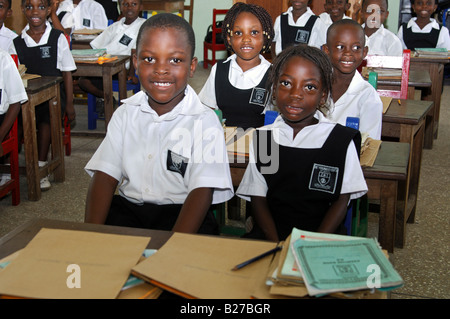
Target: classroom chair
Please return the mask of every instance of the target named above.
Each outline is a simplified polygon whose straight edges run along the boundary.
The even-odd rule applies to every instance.
[[[225,15],[228,11],[228,9],[213,9],[213,22],[211,26],[212,37],[211,42],[204,41],[204,57],[203,66],[206,70],[208,68],[208,64],[213,65],[216,63],[216,51],[227,51],[226,45],[223,43],[217,43],[217,36],[222,33],[222,28],[217,26],[217,15]],[[208,57],[208,50],[211,50],[212,57],[210,60]]]
[[[97,126],[95,122],[99,119],[104,119],[97,113],[96,108],[96,97],[88,92],[88,129],[91,130],[95,130]],[[126,86],[127,91],[132,91],[135,93],[134,94],[140,91],[140,81],[136,84],[132,83],[131,81],[127,81]],[[119,92],[119,85],[118,80],[113,80],[112,82],[112,86],[113,92]],[[119,102],[121,98],[119,95]]]
[[[273,123],[274,122],[276,118],[279,114],[277,111],[267,110],[265,113],[264,125],[268,125]]]
[[[65,152],[66,156],[70,156],[71,154],[71,130],[70,123],[68,119],[67,115],[65,115],[63,123],[63,145],[65,148]]]
[[[10,163],[9,168],[10,170],[11,180],[2,186],[0,186],[0,198],[6,195],[10,192],[12,193],[12,205],[15,206],[19,205],[20,201],[20,192],[19,169],[18,144],[18,137],[17,128],[18,122],[17,117],[11,129],[6,138],[2,143],[4,155],[10,154]]]
[[[194,0],[190,0],[189,5],[184,4],[184,9],[185,11],[189,11],[189,23],[192,27],[193,19],[194,2]]]
[[[397,99],[408,99],[408,88],[410,68],[411,50],[405,49],[402,56],[382,56],[368,55],[365,60],[366,60],[366,66],[369,68],[396,69],[401,69],[401,85],[400,90],[387,90],[379,89],[378,86],[374,86],[380,96],[391,97]],[[369,79],[373,78],[368,82],[374,85],[375,78],[377,79],[380,77],[369,73]]]
[[[368,225],[368,216],[369,204],[367,195],[365,195],[360,198],[351,201],[348,207],[346,217],[344,221],[344,224],[347,230],[347,235],[351,236],[366,237],[367,233]]]

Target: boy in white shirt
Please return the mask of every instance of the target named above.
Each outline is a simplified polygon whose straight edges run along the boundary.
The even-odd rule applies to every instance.
[[[86,29],[99,29],[103,30],[107,28],[108,24],[108,20],[103,6],[99,3],[93,0],[65,0],[60,3],[59,7],[56,13],[58,15],[59,19],[67,34],[72,34],[73,30]]]
[[[366,81],[362,78],[357,69],[367,54],[367,48],[365,44],[364,32],[362,28],[355,20],[345,19],[332,24],[329,29],[327,35],[327,43],[323,49],[330,57],[333,67],[333,75],[332,98],[334,102],[334,106],[328,114],[324,115],[318,111],[319,118],[324,116],[330,120],[346,126],[348,117],[359,118],[359,129],[361,133],[368,133],[371,138],[381,140],[382,116],[383,104],[376,90]]]
[[[13,60],[9,54],[0,48],[0,70],[1,68],[0,77],[0,159],[8,163],[9,163],[9,158],[3,158],[3,149],[1,143],[10,130],[20,111],[21,104],[26,102],[28,99],[21,77]],[[11,178],[10,173],[0,174],[0,186],[1,186],[8,182]]]
[[[361,15],[365,22],[363,26],[366,37],[366,44],[369,49],[368,54],[371,55],[396,56],[402,56],[403,52],[403,48],[400,40],[397,35],[387,29],[383,25],[389,15],[388,6],[388,0],[363,0]]]
[[[215,112],[203,105],[194,91],[188,84],[188,78],[193,77],[198,61],[194,56],[195,48],[195,36],[192,28],[185,19],[170,13],[160,13],[146,20],[141,28],[137,38],[136,51],[133,61],[144,90],[127,99],[114,113],[108,126],[107,135],[85,168],[92,178],[87,197],[85,222],[193,233],[217,234],[217,223],[210,209],[211,205],[229,200],[234,195],[222,126]],[[114,195],[119,184],[119,195]]]
[[[325,0],[324,6],[325,12],[321,13],[318,17],[329,27],[332,23],[342,19],[352,19],[344,13],[350,9],[351,4],[346,0]]]
[[[0,48],[6,51],[8,51],[12,44],[12,40],[16,37],[17,37],[17,34],[5,26],[4,23],[5,19],[12,16],[11,4],[10,0],[0,0]]]

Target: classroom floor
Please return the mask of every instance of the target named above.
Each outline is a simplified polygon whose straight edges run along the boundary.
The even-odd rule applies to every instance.
[[[450,201],[448,197],[450,186],[450,80],[445,86],[442,98],[438,139],[434,140],[433,150],[424,150],[422,164],[415,224],[407,224],[406,246],[402,249],[397,248],[390,256],[392,263],[404,280],[404,286],[390,293],[393,299],[417,299],[431,298],[446,299],[450,298],[450,251],[449,247],[450,211]],[[53,183],[50,190],[42,193],[42,199],[36,202],[27,200],[27,191],[26,178],[21,176],[21,204],[15,207],[11,206],[11,196],[0,199],[0,237],[32,218],[46,218],[82,222],[84,217],[85,200],[90,179],[83,169],[85,165],[101,142],[101,138],[83,136],[82,132],[87,130],[87,106],[82,104],[83,100],[76,100],[77,122],[72,132],[77,135],[72,137],[72,154],[65,157],[66,178],[64,183]],[[194,77],[189,83],[198,93],[209,74],[209,69],[205,70],[200,64]],[[376,213],[371,213],[369,217],[369,235],[374,236],[378,233]],[[98,121],[97,132],[104,132],[104,122]],[[20,161],[24,160],[22,152]]]

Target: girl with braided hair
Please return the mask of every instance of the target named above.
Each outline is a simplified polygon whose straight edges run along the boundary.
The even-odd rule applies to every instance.
[[[223,35],[227,48],[233,54],[223,62],[219,62],[214,65],[206,82],[199,95],[201,102],[211,108],[221,110],[228,126],[236,126],[244,129],[260,127],[264,124],[264,111],[273,107],[268,102],[268,93],[265,88],[265,84],[271,64],[261,55],[270,50],[270,46],[274,35],[272,19],[269,13],[261,6],[239,2],[232,6],[226,15],[223,24]]]

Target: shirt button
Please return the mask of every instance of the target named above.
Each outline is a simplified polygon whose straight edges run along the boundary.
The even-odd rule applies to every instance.
[[[150,153],[148,156],[149,161],[150,160],[152,159],[152,155]]]
[[[149,193],[149,189],[147,187],[145,190],[146,193]]]

